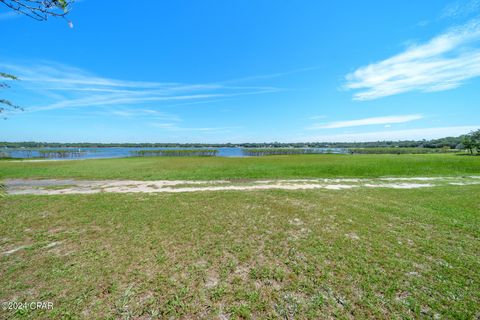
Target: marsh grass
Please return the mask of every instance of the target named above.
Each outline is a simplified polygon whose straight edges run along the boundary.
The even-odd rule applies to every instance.
[[[335,153],[333,149],[326,149],[304,148],[243,148],[242,153],[247,156],[261,156],[284,155],[291,155],[312,154],[324,154]]]
[[[9,153],[4,151],[0,151],[0,159],[6,159],[11,158]]]
[[[80,157],[81,155],[85,153],[85,152],[79,150],[65,149],[46,149],[44,150],[38,150],[39,156],[42,158],[51,158],[49,159],[58,158],[58,159],[73,158]]]
[[[213,149],[161,149],[159,150],[140,150],[132,151],[131,154],[135,156],[143,157],[150,156],[156,156],[177,157],[191,157],[198,156],[202,157],[209,156],[216,156],[219,150]]]
[[[409,148],[405,147],[399,148],[382,148],[375,147],[371,148],[351,148],[347,150],[353,154],[421,154],[456,153],[460,153],[464,151],[460,150],[447,148]]]

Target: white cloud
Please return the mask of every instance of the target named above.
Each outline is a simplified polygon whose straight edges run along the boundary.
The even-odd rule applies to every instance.
[[[176,115],[159,111],[154,109],[133,108],[117,107],[113,107],[104,111],[94,112],[90,115],[97,115],[102,116],[122,118],[129,119],[140,119],[160,121],[168,121],[179,122],[183,120],[180,117]]]
[[[373,125],[384,125],[398,123],[404,123],[425,118],[419,114],[413,114],[411,115],[403,115],[391,116],[375,117],[360,119],[344,121],[338,121],[322,124],[313,125],[308,129],[329,129],[340,128],[353,127]]]
[[[354,100],[370,100],[411,91],[429,92],[446,90],[455,88],[463,84],[466,80],[480,76],[480,20],[474,20],[466,24],[452,29],[432,39],[427,43],[410,47],[403,52],[385,60],[359,68],[354,72],[347,75],[345,89],[361,90],[354,94]]]
[[[47,98],[48,102],[40,105],[25,105],[27,112],[43,111],[47,110],[82,107],[133,106],[140,109],[146,109],[142,106],[155,102],[160,103],[175,101],[203,101],[228,97],[278,92],[280,89],[275,87],[257,86],[233,86],[222,83],[208,83],[190,84],[171,82],[161,82],[122,80],[96,76],[82,69],[51,62],[45,62],[28,66],[0,62],[0,69],[18,76],[22,80],[14,84],[26,90],[24,96],[36,97],[35,101],[41,101]]]
[[[472,126],[455,126],[447,127],[425,128],[402,130],[380,131],[371,132],[328,135],[301,137],[298,141],[338,142],[360,142],[383,141],[387,140],[392,141],[409,140],[435,139],[450,136],[458,136],[480,128],[480,124]]]
[[[172,131],[182,131],[193,132],[198,131],[202,132],[209,131],[215,131],[215,132],[219,131],[228,132],[229,130],[238,128],[240,127],[181,127],[174,123],[151,123],[152,126],[165,130]]]
[[[460,18],[473,14],[480,10],[480,0],[465,0],[461,1],[460,0],[453,2],[448,5],[443,9],[441,14],[441,18],[447,18],[451,19]]]
[[[307,68],[303,68],[292,70],[285,72],[281,72],[269,74],[260,75],[245,77],[235,79],[227,80],[222,82],[220,82],[224,84],[229,83],[233,83],[249,81],[256,80],[262,80],[275,78],[284,77],[290,75],[311,71],[317,70],[321,68],[319,67],[305,67]]]

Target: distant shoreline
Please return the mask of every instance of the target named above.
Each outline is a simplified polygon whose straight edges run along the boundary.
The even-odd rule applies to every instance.
[[[276,148],[286,148],[290,147],[297,148],[359,148],[382,147],[397,147],[401,148],[406,147],[439,148],[448,147],[452,149],[458,148],[461,145],[465,135],[455,137],[447,137],[438,139],[426,140],[379,141],[371,142],[293,142],[289,143],[273,142],[250,143],[246,142],[242,143],[103,143],[81,142],[76,143],[66,142],[39,142],[31,141],[9,142],[0,142],[0,148],[91,148],[105,148],[109,147],[114,148],[123,148],[127,147],[142,148],[159,148],[163,147],[196,148],[267,148],[271,147]]]

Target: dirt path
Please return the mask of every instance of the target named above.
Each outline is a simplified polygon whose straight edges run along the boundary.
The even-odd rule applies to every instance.
[[[406,177],[363,179],[305,179],[283,180],[255,180],[243,182],[218,180],[210,181],[196,181],[180,180],[172,181],[168,180],[146,181],[120,180],[104,180],[100,181],[67,179],[27,180],[20,179],[6,180],[7,193],[13,195],[29,194],[40,195],[79,194],[88,194],[105,192],[116,193],[153,193],[168,192],[172,193],[179,192],[219,191],[230,190],[258,190],[277,189],[290,190],[313,189],[322,189],[339,190],[357,188],[386,188],[401,189],[424,188],[448,185],[465,185],[480,184],[480,176],[469,176],[467,177]]]

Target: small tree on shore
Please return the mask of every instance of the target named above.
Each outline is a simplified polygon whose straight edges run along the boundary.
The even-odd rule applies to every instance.
[[[474,143],[474,147],[476,148],[478,154],[479,152],[480,154],[480,129],[477,130],[471,133],[472,139]]]
[[[475,149],[479,154],[480,152],[480,129],[479,129],[468,134],[463,137],[462,143],[465,148],[465,149],[469,150],[470,154],[473,154]]]

